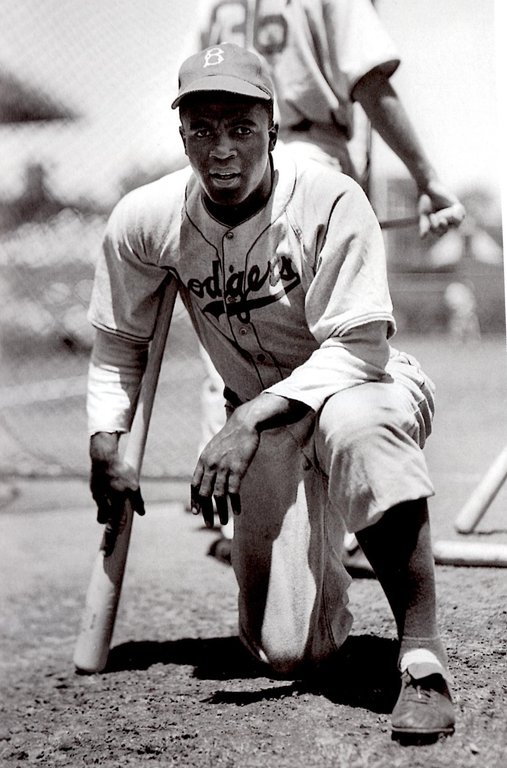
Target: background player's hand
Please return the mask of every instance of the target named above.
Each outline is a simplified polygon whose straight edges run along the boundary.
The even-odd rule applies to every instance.
[[[221,525],[225,525],[229,518],[229,500],[234,514],[239,514],[241,510],[239,493],[241,482],[256,453],[260,439],[259,432],[241,419],[241,413],[245,406],[241,406],[233,413],[224,426],[207,445],[200,456],[191,482],[191,506],[194,514],[202,513],[206,527],[213,527],[214,521],[213,499]]]
[[[430,232],[440,236],[446,233],[450,228],[459,226],[465,217],[465,210],[459,199],[438,180],[431,180],[425,190],[420,194],[418,203],[419,225],[419,234],[422,239]]]
[[[134,511],[141,515],[145,515],[145,509],[136,474],[133,468],[121,461],[118,455],[118,435],[107,433],[97,433],[90,439],[90,450],[91,466],[90,487],[93,498],[97,506],[97,522],[105,525],[104,538],[104,548],[106,555],[110,554],[114,545],[123,513],[125,501],[129,499]]]

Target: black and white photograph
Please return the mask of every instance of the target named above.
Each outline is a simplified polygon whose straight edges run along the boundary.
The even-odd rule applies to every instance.
[[[503,768],[507,751],[507,371],[505,235],[507,152],[506,10],[499,0],[152,0],[7,0],[0,37],[0,766],[135,768]]]

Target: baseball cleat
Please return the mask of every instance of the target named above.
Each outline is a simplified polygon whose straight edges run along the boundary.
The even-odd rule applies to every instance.
[[[231,560],[232,540],[221,536],[221,537],[212,543],[208,551],[208,555],[227,565],[231,565]]]
[[[401,683],[401,690],[392,714],[392,727],[393,737],[450,735],[454,732],[455,720],[454,709],[449,689],[445,680],[440,674],[433,674],[416,680],[407,671],[402,674]]]

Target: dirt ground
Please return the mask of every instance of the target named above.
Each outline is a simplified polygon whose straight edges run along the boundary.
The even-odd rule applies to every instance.
[[[349,591],[355,624],[344,652],[325,678],[302,681],[276,679],[254,664],[239,645],[236,623],[236,586],[231,568],[206,555],[216,536],[185,511],[187,485],[157,481],[142,482],[148,515],[135,519],[128,563],[108,667],[102,675],[77,676],[72,660],[87,585],[101,536],[85,480],[53,478],[0,483],[0,597],[1,611],[0,678],[0,766],[100,766],[106,768],[149,765],[200,768],[503,768],[507,763],[507,572],[506,568],[437,566],[440,624],[449,656],[458,723],[454,736],[432,744],[403,746],[391,739],[390,715],[398,690],[394,623],[379,584],[372,578],[355,578]],[[457,513],[505,444],[505,378],[498,363],[504,351],[504,340],[486,340],[478,347],[465,350],[422,338],[409,346],[436,379],[438,394],[437,427],[425,451],[437,492],[430,506],[434,540],[459,539],[453,524]],[[470,540],[507,544],[507,487],[505,483]]]
[[[377,768],[504,767],[507,745],[506,698],[507,678],[506,636],[507,576],[505,569],[437,567],[442,635],[449,652],[458,720],[455,736],[432,744],[403,746],[391,739],[390,715],[397,693],[395,627],[378,583],[372,578],[356,578],[350,588],[355,627],[344,653],[324,680],[297,681],[274,679],[253,663],[241,648],[236,632],[236,589],[231,568],[206,555],[216,536],[183,510],[186,490],[157,483],[145,486],[148,515],[135,521],[126,577],[108,667],[101,675],[85,676],[75,674],[72,657],[85,591],[100,536],[84,481],[18,482],[18,495],[2,509],[1,523],[2,677],[2,711],[0,723],[0,766],[161,766],[275,768]]]

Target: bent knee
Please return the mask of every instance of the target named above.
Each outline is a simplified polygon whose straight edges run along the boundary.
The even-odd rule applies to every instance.
[[[382,386],[365,384],[336,394],[324,405],[319,418],[319,429],[320,435],[328,449],[347,451],[356,448],[371,448],[375,445],[382,444],[384,440],[390,441],[392,437],[413,431],[413,427],[400,405]]]
[[[329,637],[327,632],[325,637],[317,636],[313,637],[311,642],[302,643],[300,638],[294,638],[292,642],[287,636],[268,637],[264,634],[260,642],[254,642],[243,634],[240,638],[254,656],[281,677],[296,677],[316,665],[321,663],[334,654],[348,632],[348,628],[338,643]],[[344,628],[350,627],[346,622]]]

